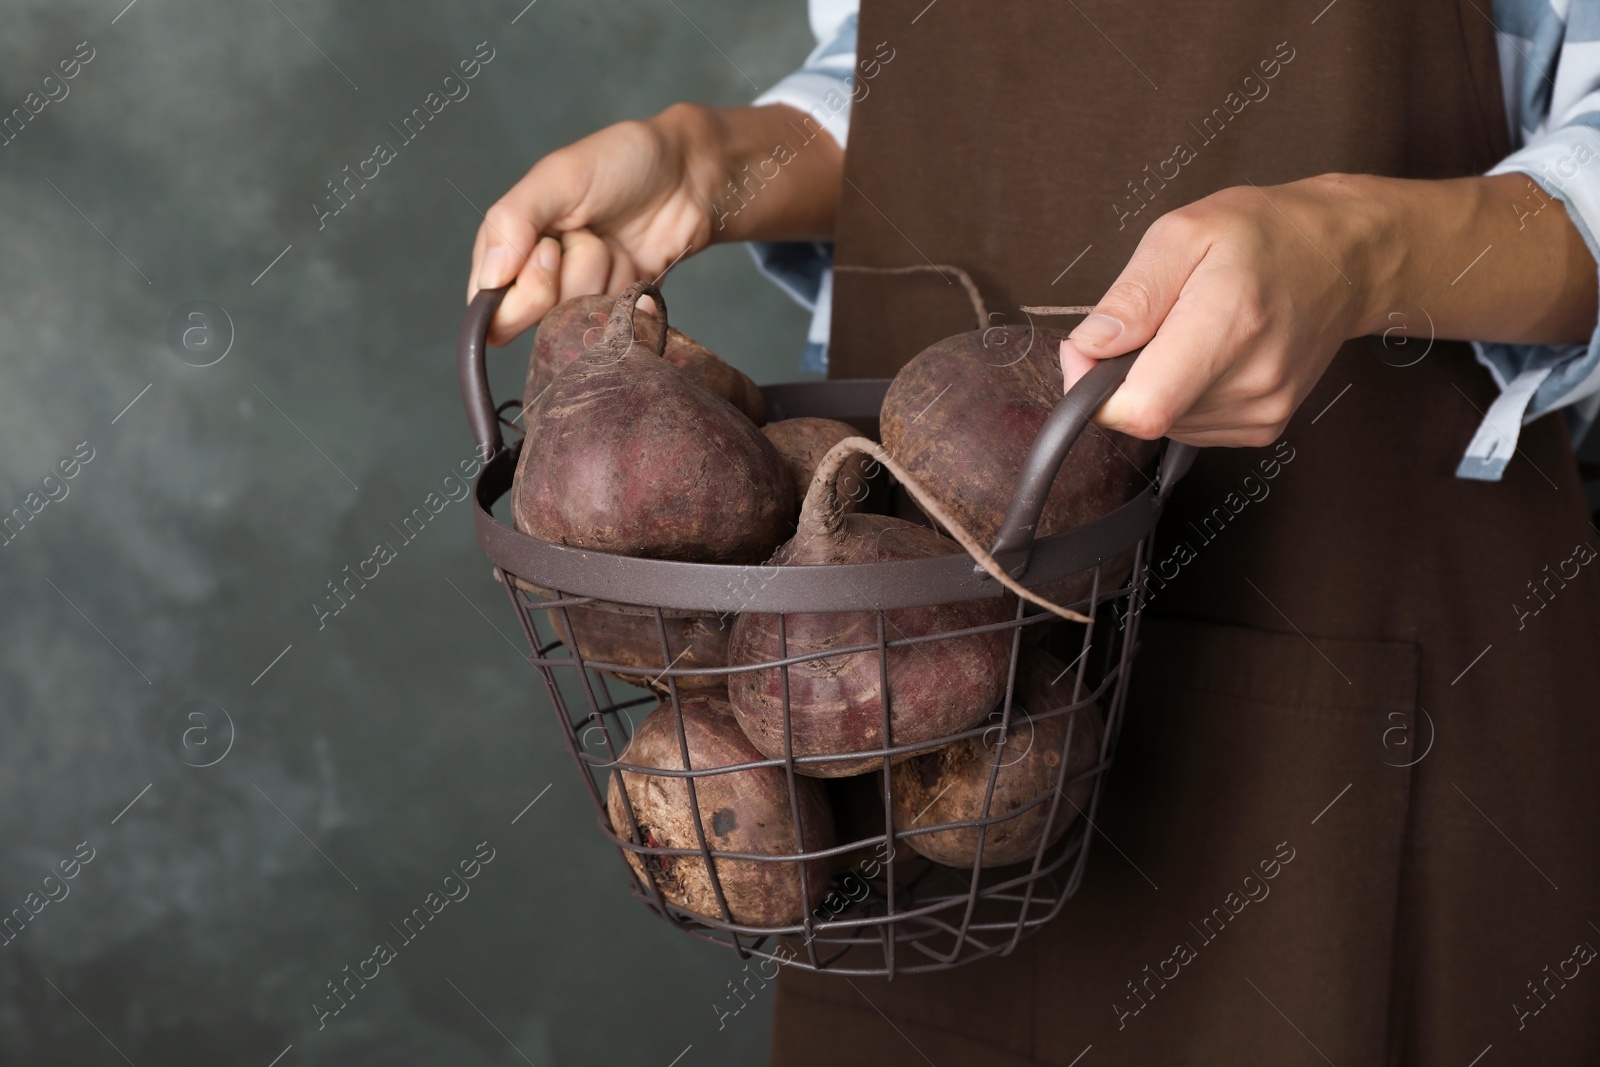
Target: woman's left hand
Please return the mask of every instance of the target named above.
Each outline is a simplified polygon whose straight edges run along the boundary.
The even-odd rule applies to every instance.
[[[1534,184],[1521,174],[1442,181],[1411,181],[1364,176],[1326,175],[1275,187],[1244,186],[1224,190],[1164,215],[1152,224],[1117,281],[1062,345],[1061,360],[1068,387],[1099,359],[1145,347],[1124,384],[1097,413],[1096,422],[1146,440],[1166,436],[1196,445],[1261,446],[1275,441],[1346,339],[1394,328],[1387,314],[1399,308],[1422,309],[1439,336],[1520,342],[1587,339],[1595,323],[1595,267],[1584,243],[1559,203],[1533,215],[1518,208]]]

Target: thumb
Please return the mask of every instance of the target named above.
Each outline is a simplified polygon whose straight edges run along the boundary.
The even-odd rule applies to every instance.
[[[1205,244],[1185,239],[1173,225],[1162,225],[1170,216],[1159,221],[1148,230],[1127,265],[1090,314],[1070,333],[1062,351],[1063,367],[1088,368],[1085,360],[1121,356],[1148,343],[1173,307],[1184,284],[1205,253]],[[1067,355],[1069,344],[1075,356]]]
[[[543,219],[530,210],[532,205],[516,202],[510,193],[488,210],[480,227],[478,247],[474,251],[474,258],[469,285],[471,292],[505,286],[517,279],[540,240]]]
[[[475,246],[468,293],[511,285],[496,314],[491,329],[491,344],[503,344],[540,320],[560,298],[561,243],[552,233],[583,225],[586,220],[574,216],[574,208],[586,185],[582,174],[575,174],[557,153],[542,160],[485,213]]]

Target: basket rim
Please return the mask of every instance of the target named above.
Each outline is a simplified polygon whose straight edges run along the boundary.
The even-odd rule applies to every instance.
[[[476,477],[473,495],[474,524],[481,550],[503,573],[567,597],[589,597],[602,602],[711,614],[736,613],[855,612],[920,607],[1002,597],[1007,591],[963,553],[927,559],[888,562],[797,566],[711,564],[624,556],[552,543],[523,532],[495,517],[494,506],[509,495],[522,445],[519,440],[493,456]],[[996,554],[1000,563],[1030,589],[1089,570],[1128,551],[1153,531],[1161,510],[1161,486],[1153,482],[1117,510],[1071,530],[1038,539],[1029,548]],[[858,379],[844,381],[802,382],[763,386],[768,402],[789,417],[813,414],[850,421],[875,420],[887,379]]]

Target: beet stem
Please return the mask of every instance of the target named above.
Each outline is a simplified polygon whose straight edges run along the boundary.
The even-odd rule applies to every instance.
[[[605,347],[619,352],[624,351],[637,339],[633,315],[635,307],[642,296],[649,295],[655,303],[655,313],[661,324],[661,339],[655,354],[659,357],[664,356],[668,330],[667,308],[658,286],[650,282],[640,281],[629,286],[620,294],[610,314],[601,342],[597,347]]]
[[[844,521],[838,503],[836,477],[843,464],[853,454],[864,453],[882,464],[903,486],[928,516],[945,529],[985,572],[1014,594],[1065,619],[1088,624],[1092,619],[1081,613],[1061,606],[1033,592],[1014,580],[977,539],[907,470],[876,442],[858,436],[843,439],[831,449],[817,466],[803,505],[798,528],[815,536],[824,536],[836,543],[842,537]]]

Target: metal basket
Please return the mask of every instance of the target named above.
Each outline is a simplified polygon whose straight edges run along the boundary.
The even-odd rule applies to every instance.
[[[794,567],[728,566],[615,556],[541,541],[495,518],[491,508],[511,490],[521,444],[505,445],[485,369],[485,332],[505,290],[485,290],[475,297],[462,323],[457,365],[469,422],[481,453],[490,457],[473,488],[476,534],[512,604],[571,756],[595,805],[599,830],[619,849],[633,894],[674,927],[753,956],[834,974],[889,976],[942,970],[1011,950],[1055,916],[1080,884],[1095,828],[1102,781],[1115,747],[1134,655],[1149,542],[1165,498],[1193,459],[1193,449],[1167,441],[1156,480],[1129,502],[1092,523],[1035,541],[1032,534],[1060,466],[1092,413],[1124,380],[1134,355],[1102,361],[1059,403],[1030,450],[993,556],[1028,588],[1092,570],[1090,594],[1074,606],[1093,621],[1074,625],[1017,600],[1010,620],[933,636],[935,642],[999,629],[1010,636],[1010,664],[1003,702],[990,718],[963,732],[915,744],[897,746],[891,730],[887,678],[888,650],[930,638],[893,638],[885,615],[897,609],[1010,596],[964,554],[905,562]],[[806,851],[797,798],[799,768],[820,757],[797,757],[786,742],[784,757],[700,769],[689,762],[679,688],[743,670],[782,670],[787,731],[789,669],[801,660],[848,655],[876,655],[883,682],[883,747],[850,754],[882,768],[863,778],[831,779],[868,797],[873,814],[851,830],[844,819],[835,845]],[[1068,725],[1054,788],[1015,810],[991,812],[989,801],[1017,720],[1013,689],[1025,645],[1054,644],[1073,673],[1071,702],[1062,708],[1028,709],[1033,723],[1099,706],[1105,717],[1098,762],[1068,778],[1074,719]],[[671,653],[669,628],[684,617],[867,611],[877,615],[877,643],[788,658],[739,668],[680,666]],[[980,818],[896,828],[893,818],[891,760],[978,737],[995,752]],[[778,768],[787,777],[795,847],[778,855],[712,849],[695,787],[710,776]],[[766,926],[735,922],[726,898],[718,861],[793,864],[806,904],[818,896],[816,860],[833,872],[820,904],[794,922]],[[604,786],[624,771],[686,780],[696,846],[657,848],[642,838],[629,801],[625,826],[612,827]],[[816,415],[846,422],[874,437],[887,380],[839,380],[763,387],[771,419]],[[598,604],[654,620],[661,656],[653,666],[601,661],[559,639],[574,634],[570,609]],[[1054,844],[1043,833],[1030,860],[1002,867],[982,866],[982,851],[993,827],[1047,805],[1049,827],[1068,817],[1069,788],[1089,782],[1089,800]],[[687,770],[664,770],[621,761],[640,710],[659,702],[670,708]],[[659,872],[696,859],[710,874],[717,914],[692,911],[669,900]],[[977,861],[970,870],[936,864],[907,846],[916,835],[979,828]],[[1107,564],[1133,551],[1132,576],[1113,590],[1101,585]],[[652,696],[607,678],[647,674]]]

